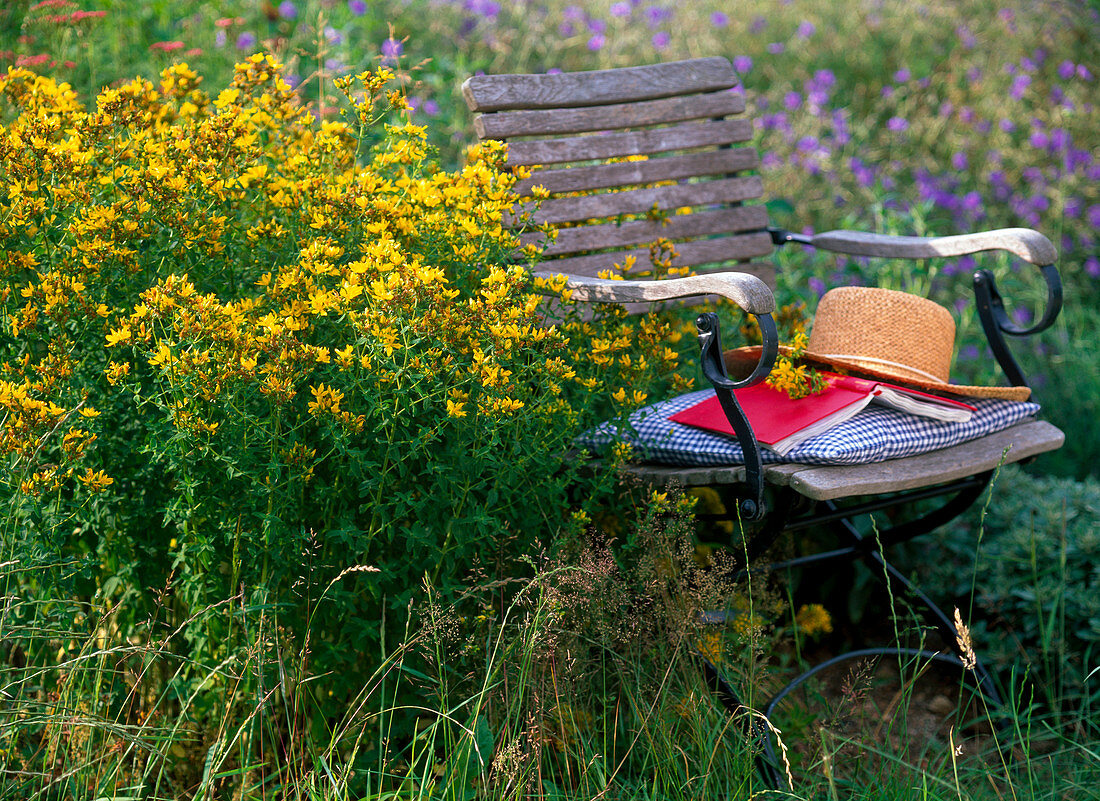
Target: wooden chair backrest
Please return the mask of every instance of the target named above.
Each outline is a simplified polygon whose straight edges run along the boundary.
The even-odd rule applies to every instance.
[[[757,151],[745,144],[754,133],[736,75],[727,59],[716,57],[646,66],[574,73],[476,76],[466,80],[462,91],[471,110],[478,113],[474,124],[479,138],[508,141],[508,165],[540,167],[516,186],[522,197],[531,197],[531,188],[542,185],[551,195],[540,204],[533,221],[558,227],[557,239],[546,248],[541,269],[590,276],[626,263],[627,256],[635,256],[635,270],[650,268],[649,245],[661,237],[672,241],[678,255],[672,264],[700,271],[722,268],[754,273],[774,287],[774,266],[751,261],[769,255],[773,249],[764,206],[743,204],[762,195],[761,178],[745,172],[759,167]],[[540,241],[540,234],[527,233],[523,242]],[[691,214],[676,213],[690,207]]]

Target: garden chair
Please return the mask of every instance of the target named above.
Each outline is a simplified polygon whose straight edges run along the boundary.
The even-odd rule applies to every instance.
[[[1061,288],[1054,246],[1040,233],[1027,229],[1008,229],[958,236],[926,238],[837,231],[805,236],[769,227],[765,205],[751,202],[763,195],[757,151],[746,145],[754,133],[737,77],[728,60],[716,57],[621,69],[540,75],[479,75],[462,86],[479,138],[508,141],[508,165],[535,167],[532,176],[516,184],[522,197],[541,185],[550,195],[533,212],[534,221],[558,228],[557,236],[545,249],[539,275],[565,274],[574,300],[649,305],[690,296],[724,296],[758,320],[764,341],[759,358],[745,379],[735,383],[726,376],[716,315],[706,312],[698,320],[704,374],[714,385],[744,451],[744,464],[685,468],[639,464],[633,471],[648,481],[720,488],[734,503],[727,505],[742,522],[756,521],[749,547],[755,558],[782,533],[827,525],[847,541],[842,547],[783,562],[786,567],[826,560],[863,558],[914,594],[949,646],[957,650],[957,632],[950,618],[883,559],[880,550],[930,531],[961,513],[979,497],[999,463],[1021,461],[1061,446],[1064,434],[1049,423],[1030,418],[989,436],[926,454],[866,465],[822,466],[762,463],[758,445],[730,390],[762,379],[771,369],[777,349],[773,296],[775,266],[766,259],[775,248],[795,244],[856,256],[919,259],[950,257],[1001,249],[1038,267],[1048,287],[1047,306],[1036,324],[1024,331],[1010,323],[991,273],[981,270],[972,277],[978,313],[993,354],[1013,387],[1027,384],[1006,345],[1004,337],[1034,334],[1050,326],[1061,308]],[[633,258],[644,265],[650,257],[647,245],[660,237],[675,242],[676,267],[691,267],[697,275],[656,281],[606,280],[594,277]],[[861,534],[854,521],[862,515],[933,497],[942,501],[932,511],[880,531],[875,542]],[[711,673],[728,706],[740,707],[731,688]],[[785,688],[765,712],[808,676],[812,670]],[[979,686],[996,696],[979,666]],[[539,233],[524,233],[522,242],[538,241]],[[694,213],[675,215],[673,211],[689,206]]]

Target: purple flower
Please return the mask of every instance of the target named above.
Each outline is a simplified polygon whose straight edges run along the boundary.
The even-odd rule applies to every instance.
[[[796,149],[801,152],[808,153],[812,152],[819,147],[819,142],[814,136],[805,136],[800,138],[796,144]]]
[[[1033,194],[1028,200],[1030,207],[1037,212],[1044,212],[1048,210],[1050,206],[1050,201],[1045,195]]]
[[[810,289],[820,298],[826,292],[826,285],[819,277],[814,276],[809,278],[808,283]]]
[[[604,20],[592,18],[587,23],[588,30],[597,34],[602,34],[606,32],[606,23]]]
[[[491,0],[467,0],[466,7],[469,10],[479,15],[488,19],[493,19],[498,15],[501,9],[500,4]]]
[[[1091,227],[1095,229],[1100,229],[1100,204],[1096,204],[1089,206],[1085,213],[1086,220]]]
[[[1029,144],[1034,148],[1039,149],[1043,149],[1049,146],[1051,140],[1045,131],[1037,130],[1032,132],[1029,138]]]
[[[822,90],[827,90],[832,88],[836,83],[836,76],[831,70],[825,69],[815,71],[815,72],[808,84],[811,88]]]
[[[882,87],[880,93],[883,98],[888,98],[892,97],[895,92],[895,87],[887,85]]]
[[[361,16],[365,14],[367,10],[367,5],[365,0],[348,0],[347,6],[354,16]]]
[[[999,122],[999,126],[1002,131],[1007,133],[1012,132],[1015,128],[1015,123],[1007,118],[1002,118]]]
[[[752,19],[749,30],[753,34],[757,34],[763,31],[767,27],[768,21],[764,16],[758,15]]]
[[[798,109],[801,105],[802,99],[799,93],[792,91],[785,94],[783,102],[785,108],[792,110]]]
[[[558,27],[558,34],[563,38],[570,38],[575,32],[575,28],[572,22],[562,22]]]
[[[727,27],[729,23],[729,19],[728,15],[720,11],[716,11],[711,14],[710,19],[712,26],[722,28]]]
[[[329,44],[336,45],[343,44],[344,40],[343,34],[339,31],[331,26],[326,26],[323,32],[326,40]]]
[[[1091,256],[1085,260],[1084,265],[1085,270],[1088,275],[1093,278],[1096,278],[1100,277],[1100,260],[1095,256]]]
[[[811,22],[804,20],[799,25],[796,32],[796,36],[803,39],[808,39],[816,32],[816,26]]]
[[[583,9],[576,5],[572,5],[565,8],[562,13],[563,19],[577,21],[583,20],[585,15]]]
[[[958,26],[955,31],[964,48],[968,49],[972,49],[976,46],[977,41],[973,34],[964,26]]]
[[[655,5],[647,7],[646,11],[647,23],[651,29],[655,29],[672,16],[672,12],[667,9]]]
[[[632,9],[629,3],[621,1],[612,4],[609,10],[610,16],[621,18],[630,16]]]
[[[1014,78],[1009,93],[1013,100],[1017,100],[1021,99],[1032,81],[1031,77],[1027,75],[1019,75]]]
[[[237,38],[236,43],[237,50],[247,50],[253,48],[256,44],[257,40],[254,34],[246,31],[241,33]]]
[[[911,71],[905,67],[895,72],[893,78],[896,83],[904,83],[911,79]]]
[[[219,48],[224,47],[227,41],[227,33],[223,30],[219,29],[216,34],[215,39],[215,46]]]
[[[278,7],[278,12],[281,17],[285,19],[296,19],[298,12],[296,6],[291,0],[283,0]]]
[[[587,46],[590,51],[598,51],[605,45],[605,37],[601,34],[594,34],[588,41]]]
[[[965,210],[973,214],[979,212],[983,205],[981,196],[977,191],[972,191],[965,194],[961,200],[961,207]]]
[[[1092,73],[1088,69],[1084,64],[1078,64],[1076,70],[1077,76],[1083,80],[1087,81],[1091,81],[1093,77]]]
[[[780,42],[774,42],[768,44],[766,48],[769,53],[775,55],[783,53],[785,49],[785,45]]]
[[[733,62],[734,69],[741,74],[745,74],[752,70],[753,64],[752,57],[741,55],[734,57]]]
[[[909,126],[908,121],[901,117],[895,116],[889,119],[887,123],[887,129],[893,132],[901,132],[907,130]]]
[[[1069,80],[1074,76],[1076,71],[1075,65],[1072,61],[1066,60],[1058,64],[1057,71],[1058,76],[1063,80]]]
[[[387,59],[396,59],[403,54],[403,46],[402,42],[389,38],[381,44],[381,54]]]
[[[437,102],[433,99],[428,99],[424,101],[422,108],[423,112],[429,116],[437,116],[440,112],[440,108]]]
[[[670,43],[670,35],[666,32],[660,31],[654,34],[651,41],[655,49],[660,50],[667,48]]]
[[[968,158],[965,152],[959,151],[953,154],[951,158],[951,163],[953,168],[958,171],[962,171],[967,169],[969,163]]]
[[[1082,199],[1078,197],[1070,197],[1065,200],[1063,212],[1064,216],[1071,218],[1076,218],[1081,214],[1084,208],[1084,203]]]
[[[853,157],[849,162],[849,166],[859,185],[865,188],[873,187],[874,181],[874,172],[872,168],[859,159]]]

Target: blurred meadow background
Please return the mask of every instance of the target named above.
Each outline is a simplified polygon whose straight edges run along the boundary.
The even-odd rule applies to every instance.
[[[0,556],[0,798],[35,798],[1014,798],[1099,798],[1100,485],[1100,11],[1095,0],[912,2],[889,0],[783,0],[774,3],[508,0],[173,0],[6,0],[0,10],[0,161],[3,256],[3,552]],[[1054,328],[1014,347],[1047,418],[1068,433],[1065,448],[1000,475],[985,505],[902,555],[913,566],[952,563],[954,576],[925,575],[930,594],[963,599],[979,653],[988,657],[1013,704],[1005,732],[961,739],[997,716],[980,708],[947,732],[910,739],[904,721],[916,690],[901,691],[897,729],[860,739],[811,704],[780,726],[794,778],[792,793],[770,793],[753,770],[753,749],[706,691],[690,653],[701,649],[741,685],[775,689],[805,648],[837,649],[862,628],[913,626],[905,614],[872,622],[843,604],[803,605],[777,588],[737,585],[715,534],[692,517],[717,501],[614,488],[615,453],[599,476],[561,470],[557,456],[583,427],[689,385],[697,369],[681,320],[642,326],[616,317],[537,336],[526,275],[507,266],[512,242],[498,229],[511,182],[491,147],[478,149],[459,86],[471,74],[607,68],[714,55],[732,60],[753,113],[772,223],[799,232],[841,228],[931,236],[1018,225],[1042,230],[1059,248],[1066,307]],[[828,286],[871,284],[917,292],[954,309],[960,330],[954,380],[1003,382],[980,333],[969,282],[975,268],[990,268],[1020,324],[1040,313],[1045,295],[1036,270],[995,254],[918,264],[869,260],[781,250],[778,303],[813,305]],[[636,342],[648,359],[620,360],[611,372],[585,354],[599,338]],[[741,623],[719,637],[697,630],[696,611],[731,604]],[[855,683],[839,699],[861,705]]]

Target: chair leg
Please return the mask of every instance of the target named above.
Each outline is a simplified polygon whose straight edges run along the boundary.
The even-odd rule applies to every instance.
[[[945,486],[914,491],[888,499],[871,501],[854,507],[842,508],[833,501],[822,502],[823,510],[807,516],[793,516],[788,513],[795,508],[795,498],[789,497],[772,506],[777,522],[758,531],[746,545],[751,560],[774,542],[781,533],[823,524],[837,531],[849,543],[839,548],[767,565],[761,569],[770,572],[836,559],[851,561],[862,560],[890,592],[900,588],[911,596],[925,619],[938,630],[952,653],[897,647],[867,648],[840,654],[801,673],[767,702],[761,714],[764,722],[755,719],[714,664],[700,656],[707,682],[729,714],[741,716],[743,735],[762,746],[756,765],[772,789],[790,789],[785,773],[781,771],[769,731],[773,713],[785,697],[819,672],[847,660],[879,656],[910,657],[949,664],[961,668],[990,707],[1000,710],[1005,705],[989,672],[972,651],[966,650],[953,620],[906,576],[886,560],[882,552],[886,548],[928,533],[952,520],[972,505],[987,487],[992,475],[991,471]],[[872,538],[860,533],[852,522],[852,518],[902,503],[950,494],[956,493],[940,506],[916,519],[885,529]],[[712,612],[703,614],[707,623],[722,623],[726,615]],[[998,715],[997,728],[1003,730],[1008,721]]]

